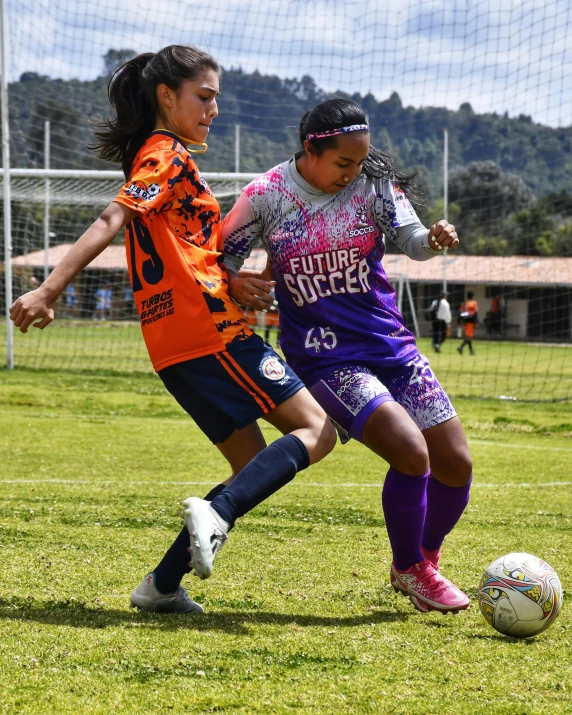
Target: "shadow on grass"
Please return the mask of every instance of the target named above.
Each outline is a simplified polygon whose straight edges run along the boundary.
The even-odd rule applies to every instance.
[[[340,617],[282,613],[267,611],[244,611],[212,612],[199,615],[144,613],[134,610],[95,608],[82,603],[69,600],[61,601],[11,598],[0,600],[0,620],[31,621],[48,625],[98,629],[102,628],[131,626],[163,630],[191,629],[197,631],[219,631],[231,633],[249,633],[249,626],[266,625],[295,625],[301,627],[356,627],[379,623],[406,622],[412,614],[393,611],[375,610],[363,615]]]
[[[522,638],[519,638],[508,635],[504,635],[499,633],[492,633],[490,634],[470,634],[466,637],[474,639],[489,641],[498,641],[510,644],[522,644],[530,646],[538,642],[531,636]]]

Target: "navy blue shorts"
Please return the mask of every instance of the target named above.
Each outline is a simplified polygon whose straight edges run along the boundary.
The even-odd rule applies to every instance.
[[[227,440],[235,430],[244,428],[272,410],[304,387],[303,383],[286,363],[256,334],[246,339],[229,344],[224,351],[171,365],[158,372],[166,388],[212,442],[216,444]]]

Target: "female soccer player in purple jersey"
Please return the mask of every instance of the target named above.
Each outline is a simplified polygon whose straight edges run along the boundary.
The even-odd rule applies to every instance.
[[[229,270],[231,295],[241,304],[260,309],[268,307],[271,283],[261,275],[238,271],[258,238],[264,243],[276,282],[275,291],[280,307],[281,345],[288,360],[335,423],[390,464],[381,498],[393,556],[390,577],[394,589],[408,595],[417,610],[461,611],[470,605],[466,595],[438,572],[441,544],[460,518],[468,502],[472,468],[467,442],[458,416],[397,310],[395,292],[383,270],[384,235],[414,260],[429,260],[446,247],[453,248],[459,243],[455,227],[442,220],[427,230],[419,221],[408,200],[410,178],[398,174],[389,158],[371,146],[368,117],[356,103],[345,99],[331,99],[317,106],[301,120],[300,135],[303,150],[248,185],[224,222],[225,262]]]

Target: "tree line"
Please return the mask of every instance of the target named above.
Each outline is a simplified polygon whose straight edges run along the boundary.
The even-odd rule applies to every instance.
[[[299,146],[297,126],[304,112],[333,94],[350,97],[360,103],[370,115],[372,143],[393,155],[404,170],[414,170],[420,199],[416,209],[424,222],[443,217],[442,192],[443,130],[448,129],[450,166],[449,197],[449,217],[461,231],[464,252],[483,255],[572,255],[572,157],[572,127],[554,128],[536,123],[528,116],[511,117],[498,113],[476,114],[467,101],[456,111],[440,107],[404,107],[397,90],[381,102],[371,94],[325,93],[310,76],[289,79],[231,68],[223,70],[221,80],[220,115],[214,124],[209,138],[210,151],[197,160],[202,171],[233,171],[235,166],[234,140],[236,123],[241,126],[240,171],[261,172],[288,158]],[[27,71],[9,86],[12,166],[31,168],[44,166],[44,121],[51,121],[51,168],[103,169],[113,168],[88,150],[93,138],[91,122],[108,115],[107,85],[112,72],[134,52],[128,49],[111,49],[104,55],[101,76],[88,81],[58,79]]]

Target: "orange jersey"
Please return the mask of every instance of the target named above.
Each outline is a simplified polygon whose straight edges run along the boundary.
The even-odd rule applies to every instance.
[[[148,139],[135,157],[130,178],[114,200],[137,212],[139,216],[126,225],[126,245],[129,273],[144,338],[151,360],[156,371],[173,364],[224,350],[229,342],[246,338],[252,334],[246,323],[241,308],[229,297],[227,275],[221,259],[223,247],[219,206],[185,146],[177,136],[166,131],[156,131]]]

